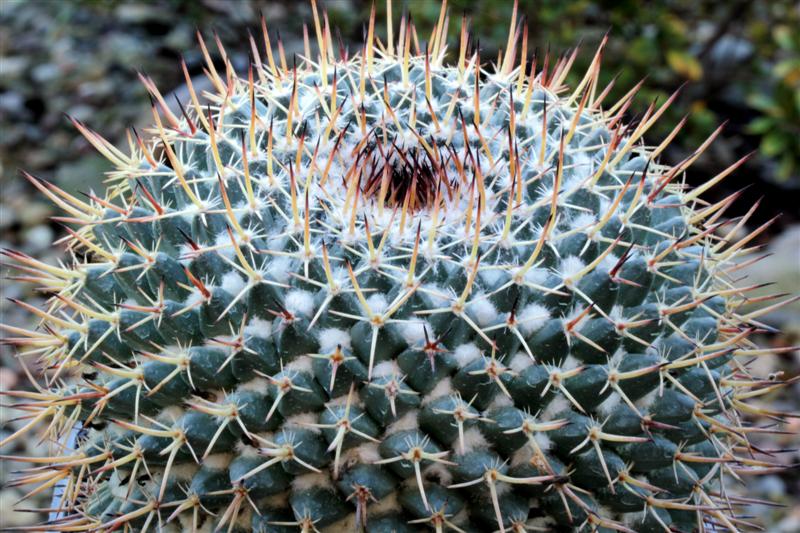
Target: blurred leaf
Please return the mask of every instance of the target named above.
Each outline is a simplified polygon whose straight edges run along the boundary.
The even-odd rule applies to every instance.
[[[775,156],[781,153],[788,144],[787,139],[776,133],[764,136],[761,145],[761,151],[768,156]]]
[[[702,67],[698,60],[690,54],[686,52],[675,50],[671,50],[666,53],[666,58],[669,65],[674,71],[683,77],[693,81],[699,80],[702,77],[703,71]]]
[[[755,119],[749,124],[747,128],[748,132],[754,134],[759,135],[765,133],[774,127],[774,122],[771,118],[767,117],[760,117]]]

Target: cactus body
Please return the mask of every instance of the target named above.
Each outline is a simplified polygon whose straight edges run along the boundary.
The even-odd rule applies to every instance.
[[[569,90],[563,83],[574,55],[539,70],[526,61],[525,41],[513,21],[508,53],[490,73],[467,45],[465,32],[452,64],[445,63],[445,27],[441,20],[424,51],[417,51],[409,21],[381,52],[374,42],[374,15],[361,53],[341,58],[330,41],[330,28],[315,18],[320,50],[291,68],[269,49],[241,79],[229,64],[207,70],[215,90],[205,106],[195,92],[180,117],[169,110],[155,87],[153,137],[133,137],[130,152],[121,152],[78,123],[88,139],[117,165],[107,197],[80,200],[35,179],[34,183],[66,209],[74,221],[71,248],[83,258],[64,268],[47,266],[12,251],[6,255],[37,273],[54,295],[39,331],[20,332],[15,342],[47,362],[50,389],[31,397],[54,438],[79,421],[84,428],[79,448],[53,460],[52,475],[71,480],[62,502],[68,526],[170,530],[285,531],[359,528],[371,531],[521,531],[530,526],[609,531],[690,531],[703,521],[735,527],[717,487],[727,465],[754,470],[763,463],[738,456],[743,437],[737,412],[751,409],[743,399],[760,382],[736,378],[740,355],[753,355],[746,339],[750,322],[735,311],[743,292],[731,289],[726,270],[743,245],[715,239],[710,230],[727,203],[708,205],[677,182],[690,160],[671,168],[658,162],[663,147],[647,147],[639,139],[672,100],[651,109],[633,125],[620,121],[631,96],[611,105],[598,81],[600,49],[583,81]]]

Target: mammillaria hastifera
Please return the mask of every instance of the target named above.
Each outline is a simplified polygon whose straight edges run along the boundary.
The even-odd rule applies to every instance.
[[[120,150],[76,120],[76,126],[115,166],[106,195],[78,198],[29,175],[31,182],[66,212],[71,263],[54,267],[14,251],[3,252],[23,278],[41,284],[52,296],[43,310],[18,301],[42,321],[34,331],[4,326],[22,356],[46,369],[37,392],[8,391],[32,419],[5,443],[41,427],[54,452],[27,471],[18,480],[42,490],[63,481],[62,516],[46,528],[60,530],[390,531],[593,530],[688,532],[703,527],[748,528],[735,511],[740,501],[725,493],[723,477],[772,467],[748,442],[743,413],[765,413],[747,402],[781,384],[751,376],[744,363],[765,352],[747,340],[763,311],[739,312],[749,287],[734,287],[735,263],[761,229],[734,243],[729,238],[746,222],[720,223],[735,196],[709,205],[699,196],[741,165],[741,161],[693,191],[681,184],[683,173],[717,135],[673,167],[658,160],[682,123],[659,146],[646,146],[641,139],[675,98],[651,106],[635,122],[623,121],[638,86],[614,103],[598,80],[604,39],[586,73],[573,88],[564,84],[577,51],[557,59],[528,57],[528,29],[512,14],[506,53],[487,65],[463,23],[457,48],[447,50],[447,5],[426,43],[405,15],[395,28],[388,3],[385,41],[376,37],[374,8],[364,45],[352,54],[334,42],[326,13],[312,2],[316,47],[292,60],[273,48],[265,23],[261,45],[251,37],[252,66],[240,78],[220,45],[217,65],[202,42],[212,92],[197,95],[187,72],[190,100],[173,111],[149,78],[142,78],[153,97],[153,128],[131,133],[129,150]],[[77,422],[83,428],[74,451],[58,447]]]

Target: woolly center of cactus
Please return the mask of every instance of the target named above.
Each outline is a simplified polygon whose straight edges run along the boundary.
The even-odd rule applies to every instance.
[[[364,149],[359,155],[359,159],[371,159],[370,171],[362,174],[361,187],[365,196],[374,198],[385,206],[401,208],[405,205],[409,211],[414,212],[430,205],[433,201],[444,170],[425,151],[414,148],[403,150],[393,143],[387,147],[376,144]]]

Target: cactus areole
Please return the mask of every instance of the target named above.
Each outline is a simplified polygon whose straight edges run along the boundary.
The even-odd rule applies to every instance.
[[[172,110],[150,78],[142,78],[152,95],[153,127],[131,134],[128,148],[117,148],[80,122],[75,125],[114,166],[105,195],[78,198],[31,176],[30,181],[66,212],[72,261],[55,267],[9,250],[6,259],[53,296],[42,309],[18,301],[42,321],[34,331],[8,327],[22,357],[46,369],[37,392],[13,392],[31,421],[6,441],[43,429],[51,457],[36,460],[20,480],[41,491],[61,480],[60,517],[45,528],[58,531],[497,531],[694,531],[705,526],[734,530],[748,526],[737,517],[738,499],[725,493],[724,475],[758,472],[771,464],[749,447],[742,413],[759,412],[748,402],[767,387],[744,366],[759,351],[747,339],[760,315],[736,311],[747,289],[734,288],[730,276],[753,235],[735,243],[714,231],[732,199],[710,204],[699,197],[739,164],[693,190],[681,184],[685,170],[712,140],[673,167],[658,158],[679,128],[656,148],[641,139],[675,98],[653,105],[633,123],[624,120],[635,89],[615,103],[598,79],[604,39],[585,73],[570,87],[564,84],[575,56],[529,58],[528,31],[513,12],[506,50],[491,64],[481,58],[463,22],[459,41],[449,49],[447,6],[426,42],[406,16],[397,24],[388,5],[385,38],[376,37],[374,8],[364,45],[353,51],[335,44],[326,13],[312,1],[315,42],[293,61],[264,29],[262,43],[251,39],[252,65],[238,74],[220,46],[218,63],[200,40],[212,91],[198,95],[185,68],[190,98]],[[83,428],[75,450],[58,449],[57,442],[78,422]]]

